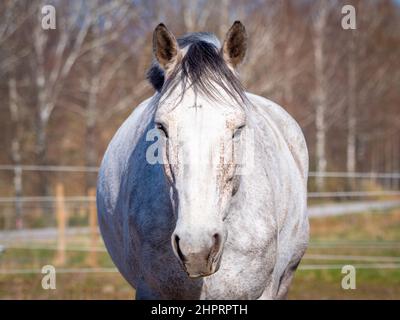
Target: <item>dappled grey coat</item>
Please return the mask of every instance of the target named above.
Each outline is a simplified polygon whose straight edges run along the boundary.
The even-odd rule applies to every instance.
[[[295,270],[308,244],[308,220],[306,212],[306,192],[308,169],[308,153],[301,129],[291,116],[278,105],[264,98],[248,93],[244,93],[251,103],[251,108],[246,109],[249,125],[254,133],[254,169],[249,173],[240,177],[240,187],[230,201],[228,218],[224,222],[228,235],[221,261],[219,271],[209,276],[195,279],[188,278],[171,249],[171,235],[174,230],[176,222],[172,207],[169,185],[161,164],[149,164],[146,160],[146,151],[153,141],[146,141],[146,133],[154,127],[154,116],[161,93],[157,92],[154,96],[141,103],[121,126],[113,138],[104,156],[98,178],[97,200],[99,223],[106,246],[114,262],[123,276],[136,290],[137,298],[170,299],[272,299],[285,297]]]

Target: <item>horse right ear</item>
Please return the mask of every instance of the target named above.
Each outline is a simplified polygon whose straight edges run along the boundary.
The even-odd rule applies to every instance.
[[[224,41],[222,49],[222,54],[224,59],[230,66],[234,68],[242,62],[245,56],[247,47],[247,34],[244,25],[239,21],[235,21],[229,30]]]
[[[162,22],[155,29],[153,35],[153,52],[156,59],[161,67],[167,72],[173,68],[179,58],[180,54],[179,46],[175,37],[167,28]]]

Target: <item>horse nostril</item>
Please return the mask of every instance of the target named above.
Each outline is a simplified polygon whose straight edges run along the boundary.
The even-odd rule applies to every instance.
[[[212,251],[214,254],[218,253],[219,250],[221,245],[221,237],[219,233],[215,233],[213,236],[214,243],[213,246]]]
[[[186,259],[181,250],[179,244],[180,239],[179,236],[175,235],[174,240],[175,244],[175,248],[180,260],[183,262],[185,262]]]

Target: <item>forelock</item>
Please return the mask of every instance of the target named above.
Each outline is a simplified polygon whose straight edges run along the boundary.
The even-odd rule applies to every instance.
[[[167,96],[180,84],[183,93],[190,87],[196,92],[201,92],[213,100],[219,100],[224,98],[223,92],[240,104],[248,102],[242,86],[236,75],[228,66],[224,60],[221,53],[221,45],[218,39],[214,34],[205,32],[199,32],[195,33],[190,33],[177,39],[180,48],[186,51],[181,61],[176,66],[166,81],[164,70],[154,60],[147,73],[147,78],[155,89],[163,96]]]

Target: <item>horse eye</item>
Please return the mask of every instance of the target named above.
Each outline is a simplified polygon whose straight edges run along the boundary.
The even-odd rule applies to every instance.
[[[235,129],[232,135],[232,139],[236,138],[237,137],[238,137],[242,130],[245,126],[246,125],[243,125]]]
[[[168,138],[168,133],[166,129],[163,124],[159,123],[156,123],[156,125],[157,129],[158,129],[163,132],[166,138]]]

